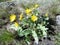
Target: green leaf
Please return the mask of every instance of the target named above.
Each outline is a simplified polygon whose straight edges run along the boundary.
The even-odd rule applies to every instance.
[[[34,13],[34,15],[38,16],[39,13],[38,10],[35,9],[33,13]]]
[[[30,45],[30,43],[27,39],[25,40],[28,45]]]
[[[26,37],[25,40],[28,45],[30,45],[30,38],[28,36],[24,36]]]
[[[20,26],[19,29],[17,31],[19,36],[23,36],[22,28]]]
[[[25,35],[26,36],[31,33],[31,30],[26,29],[28,30],[23,30],[21,29],[19,30],[18,31],[19,36],[24,36]]]
[[[48,17],[46,18],[45,19],[45,20],[49,20],[49,17]]]
[[[49,28],[47,28],[41,24],[40,25],[39,23],[37,28],[40,27],[38,28],[45,31]]]
[[[47,36],[47,32],[45,31],[43,31],[43,37],[46,37]]]
[[[23,31],[25,36],[26,35],[27,35],[31,33],[31,30],[27,30],[29,29]]]
[[[24,35],[23,31],[20,32],[19,30],[18,35],[20,36],[24,36]]]
[[[42,30],[43,34],[43,37],[46,37],[47,35],[47,29],[49,28],[47,28],[41,24],[38,24],[37,30],[38,29]]]
[[[32,35],[35,40],[35,43],[39,44],[38,43],[38,38],[37,34],[33,29],[32,31]]]

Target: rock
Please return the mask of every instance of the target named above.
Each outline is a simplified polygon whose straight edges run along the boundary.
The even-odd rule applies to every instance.
[[[59,4],[60,4],[59,2],[59,0],[47,0],[45,1],[45,0],[29,0],[27,1],[27,0],[11,0],[10,2],[2,2],[0,3],[0,6],[2,6],[3,9],[7,8],[7,7],[10,8],[8,7],[9,5],[11,6],[10,4],[14,3],[16,6],[13,6],[13,9],[15,9],[15,7],[16,7],[16,9],[18,9],[18,10],[20,9],[20,10],[22,9],[21,6],[19,5],[24,4],[24,5],[27,5],[28,4],[38,3],[40,6],[38,9],[40,11],[40,13],[49,12],[49,10],[51,7],[54,7],[54,6],[57,7],[58,9],[57,9],[57,12],[59,12],[58,10],[59,10]],[[15,10],[13,11],[14,12]],[[18,5],[18,6],[17,5]],[[58,5],[58,6],[57,6]],[[20,8],[21,8],[21,9]],[[11,12],[11,11],[10,11]]]
[[[56,21],[57,25],[60,25],[60,15],[56,16]]]

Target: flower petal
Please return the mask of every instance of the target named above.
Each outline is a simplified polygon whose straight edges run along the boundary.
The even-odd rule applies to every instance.
[[[16,15],[14,14],[13,13],[10,17],[10,22],[12,22],[16,19]]]

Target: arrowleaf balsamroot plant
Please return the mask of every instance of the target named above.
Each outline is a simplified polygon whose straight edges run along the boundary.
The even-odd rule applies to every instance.
[[[39,38],[46,37],[47,37],[47,32],[48,28],[46,26],[50,23],[48,22],[49,18],[48,13],[45,14],[41,16],[39,11],[36,9],[40,7],[38,6],[40,5],[36,4],[32,7],[34,8],[27,8],[26,7],[25,12],[21,13],[18,19],[20,21],[15,22],[16,19],[17,21],[16,16],[18,15],[12,14],[10,17],[10,22],[11,22],[15,23],[12,25],[15,25],[11,27],[14,29],[15,29],[20,37],[24,36],[26,38],[24,40],[26,41],[28,45],[30,44],[31,39],[29,37],[34,37],[32,38],[36,41],[34,42],[38,44]],[[29,35],[30,35],[31,36],[29,36]]]

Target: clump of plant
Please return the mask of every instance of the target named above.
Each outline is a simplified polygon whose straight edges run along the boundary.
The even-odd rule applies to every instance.
[[[60,33],[58,31],[57,34],[55,36],[55,45],[60,45]]]
[[[11,27],[10,28],[14,29],[15,31],[17,31],[18,35],[21,37],[24,37],[24,39],[27,42],[28,45],[30,44],[31,39],[34,39],[36,44],[38,44],[39,39],[41,39],[42,37],[47,37],[47,30],[48,30],[47,25],[49,24],[49,21],[48,21],[49,20],[48,12],[46,12],[44,15],[40,15],[40,12],[38,11],[39,5],[38,4],[34,4],[31,9],[31,7],[25,8],[25,11],[24,12],[21,12],[21,14],[18,16],[18,18],[17,18],[17,15],[13,14],[10,15],[10,22],[14,24],[11,24]],[[18,19],[18,20],[17,20]]]
[[[6,30],[3,30],[5,31],[1,33],[0,36],[0,42],[4,42],[3,43],[12,41],[13,39],[13,35],[11,33]]]

